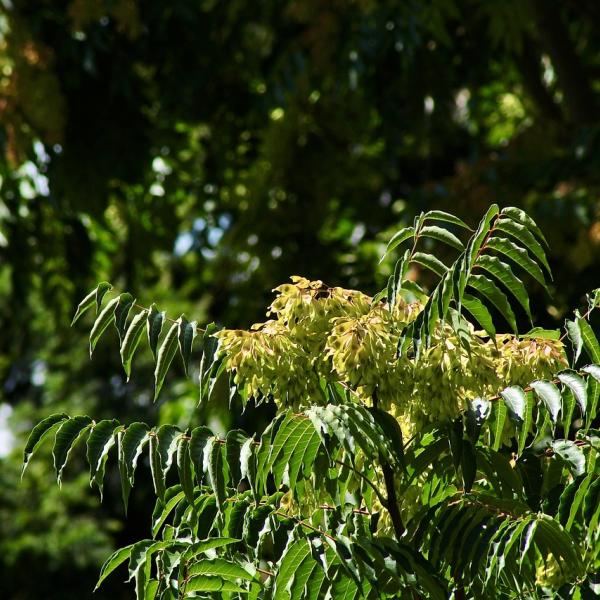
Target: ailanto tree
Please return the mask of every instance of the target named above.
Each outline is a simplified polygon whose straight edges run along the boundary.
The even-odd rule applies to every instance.
[[[543,233],[521,209],[491,206],[474,230],[454,215],[439,211],[423,213],[390,240],[387,252],[400,255],[386,289],[374,297],[299,277],[278,287],[266,321],[245,330],[229,330],[168,317],[155,306],[144,308],[127,292],[106,301],[112,286],[103,282],[80,303],[74,321],[94,310],[97,314],[90,336],[90,352],[110,325],[118,329],[123,366],[129,378],[133,356],[145,337],[155,357],[155,395],[159,394],[170,365],[179,353],[186,371],[199,378],[200,403],[214,403],[216,382],[229,387],[229,398],[276,405],[276,418],[260,433],[232,429],[222,438],[204,426],[185,431],[167,423],[159,427],[61,414],[50,415],[32,430],[24,452],[24,469],[42,440],[54,432],[53,458],[58,482],[75,444],[85,439],[91,479],[102,493],[105,465],[114,453],[117,457],[126,507],[140,456],[147,451],[156,497],[150,537],[118,550],[104,563],[98,585],[125,561],[138,598],[179,598],[489,598],[594,597],[600,589],[600,479],[596,462],[600,439],[597,416],[600,387],[600,345],[588,321],[600,294],[591,292],[585,312],[566,321],[565,332],[535,328],[519,334],[516,323],[531,316],[526,277],[546,287],[550,277]],[[432,272],[437,281],[427,292],[409,276],[415,263]],[[440,242],[457,253],[452,264],[445,264],[431,250]],[[167,486],[167,473],[177,470],[178,484]],[[190,368],[192,356],[202,353],[198,369]]]

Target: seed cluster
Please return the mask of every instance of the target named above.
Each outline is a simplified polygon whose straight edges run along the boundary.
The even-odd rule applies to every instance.
[[[269,397],[280,405],[300,410],[326,401],[322,386],[322,380],[339,382],[351,389],[356,397],[370,405],[376,393],[380,407],[389,412],[398,420],[406,436],[412,435],[430,422],[455,418],[465,408],[468,398],[492,396],[508,384],[526,385],[534,379],[547,377],[566,365],[562,342],[545,339],[521,339],[512,335],[498,335],[493,339],[469,326],[470,342],[467,349],[449,324],[439,324],[428,347],[416,359],[407,353],[397,358],[397,345],[404,328],[416,318],[423,307],[419,302],[409,303],[399,297],[391,312],[384,302],[375,302],[360,291],[325,287],[321,281],[310,281],[301,277],[292,277],[292,283],[279,286],[274,290],[277,294],[268,311],[269,320],[252,326],[250,330],[223,330],[216,334],[219,340],[219,352],[224,358],[227,369],[233,371],[235,383],[257,401]]]

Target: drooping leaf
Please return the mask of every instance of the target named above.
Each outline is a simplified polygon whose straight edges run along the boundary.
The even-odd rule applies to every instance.
[[[155,493],[160,500],[163,501],[166,490],[165,480],[160,458],[158,438],[156,432],[152,431],[149,440],[149,452],[151,472]]]
[[[575,442],[568,440],[554,440],[551,445],[552,450],[561,458],[566,462],[574,477],[577,477],[581,475],[585,472],[585,456],[582,450]]]
[[[458,237],[448,230],[436,225],[429,225],[421,228],[419,232],[418,232],[420,236],[428,237],[442,242],[460,251],[464,250],[464,246]]]
[[[162,343],[159,350],[155,370],[155,387],[154,400],[156,401],[159,395],[167,372],[177,350],[178,342],[178,331],[179,327],[178,323],[174,323],[169,330]]]
[[[490,421],[490,428],[492,449],[496,451],[499,449],[502,442],[503,432],[507,414],[507,410],[505,402],[498,401],[493,403],[492,418]]]
[[[579,317],[577,321],[584,347],[591,360],[595,363],[600,363],[600,344],[589,323],[586,319]]]
[[[117,420],[113,419],[105,419],[94,424],[87,441],[87,458],[90,468],[90,485],[94,480],[99,488],[102,497],[104,467],[104,463],[110,449],[115,443],[115,431],[119,424]]]
[[[223,558],[217,558],[211,559],[207,558],[203,558],[195,562],[191,563],[187,569],[188,576],[203,575],[219,576],[224,579],[232,581],[240,579],[252,582],[253,578],[241,565]]]
[[[94,591],[98,589],[102,583],[117,567],[130,558],[131,552],[134,544],[132,544],[115,551],[105,562],[102,566],[99,579],[95,586]]]
[[[178,321],[179,330],[178,331],[178,339],[179,349],[183,363],[184,371],[187,377],[188,372],[193,343],[197,332],[197,322],[195,321],[189,322],[184,315],[181,315]]]
[[[127,325],[128,316],[135,302],[135,298],[130,293],[126,292],[119,295],[117,305],[115,309],[115,326],[117,330],[120,342],[122,345]]]
[[[565,326],[569,339],[572,343],[574,355],[574,363],[576,363],[580,356],[583,348],[583,339],[581,330],[579,322],[579,319],[575,320],[565,320]]]
[[[225,443],[226,455],[232,486],[237,487],[242,477],[240,467],[240,457],[241,449],[244,443],[248,438],[244,431],[240,430],[232,430],[227,433]]]
[[[194,466],[198,482],[201,483],[202,477],[204,470],[204,454],[206,445],[209,439],[213,437],[213,433],[208,427],[200,426],[192,430],[189,449],[192,462]]]
[[[190,440],[183,436],[179,438],[177,450],[177,463],[179,478],[183,490],[190,505],[194,505],[194,480],[192,463],[189,450]]]
[[[90,426],[92,422],[91,418],[87,416],[76,416],[62,422],[57,430],[53,450],[54,465],[58,483],[61,484],[63,470],[66,465],[69,456],[72,449],[80,437]]]
[[[585,415],[587,402],[587,390],[585,382],[582,377],[572,370],[564,370],[557,374],[557,377],[562,384],[568,387],[572,391],[579,406],[582,415]]]
[[[149,428],[144,422],[134,422],[129,425],[125,431],[121,441],[122,453],[122,457],[120,457],[124,464],[128,480],[133,487],[135,471],[139,457],[142,452],[144,447],[149,440]]]
[[[542,232],[533,219],[523,210],[517,207],[506,207],[502,209],[501,214],[509,217],[515,221],[526,227],[541,241],[547,246],[549,246]]]
[[[464,307],[477,321],[491,338],[495,337],[496,332],[491,314],[482,302],[477,298],[467,293],[464,293],[462,299],[462,303]]]
[[[527,439],[533,420],[533,412],[534,406],[533,393],[529,391],[525,393],[526,401],[523,417],[523,423],[519,431],[518,446],[517,454],[521,455],[526,445]]]
[[[432,254],[428,254],[421,252],[415,252],[412,256],[412,261],[422,265],[430,270],[440,277],[447,271],[446,265],[440,260]]]
[[[432,210],[427,212],[423,216],[423,221],[430,220],[441,221],[450,223],[469,230],[471,229],[463,220],[456,216],[441,210]]]
[[[119,301],[119,296],[109,301],[107,304],[97,317],[90,334],[90,356],[92,355],[97,343],[101,336],[115,318],[115,311]]]
[[[147,334],[150,347],[155,360],[157,356],[157,346],[165,318],[165,311],[158,311],[156,304],[152,304],[147,316]]]
[[[305,539],[303,540],[291,541],[286,548],[279,562],[274,587],[273,600],[286,600],[291,597],[291,591],[295,576],[300,566],[306,558],[310,556],[310,543]]]
[[[516,318],[506,296],[496,285],[492,280],[485,276],[473,274],[469,279],[467,284],[483,296],[494,306],[495,306],[510,326],[513,332],[517,333]]]
[[[414,227],[407,227],[394,234],[390,240],[387,245],[386,251],[386,255],[393,250],[403,242],[414,236]]]
[[[537,259],[546,269],[549,274],[551,273],[546,257],[545,253],[542,247],[527,227],[509,218],[502,218],[497,221],[496,226],[498,230],[508,234],[517,242],[525,246]]]
[[[184,598],[185,597],[194,592],[232,592],[245,593],[247,590],[233,582],[216,576],[200,575],[195,575],[181,585]]]
[[[542,271],[538,265],[531,257],[527,251],[508,239],[507,238],[491,237],[487,243],[487,248],[496,252],[502,254],[513,261],[539,283],[545,288],[547,288],[546,280]]]
[[[45,418],[34,427],[28,437],[23,454],[23,462],[21,476],[22,477],[34,453],[46,436],[63,422],[70,417],[64,413],[55,413]]]
[[[71,322],[72,327],[80,318],[86,312],[95,304],[97,308],[97,312],[99,311],[104,295],[113,287],[107,282],[102,282],[81,301]]]
[[[543,402],[550,416],[552,423],[556,424],[562,403],[562,398],[559,390],[553,382],[545,380],[537,380],[530,383],[530,385],[537,395]]]
[[[522,388],[518,386],[510,386],[499,392],[507,407],[511,418],[521,424],[524,422],[524,414],[527,401],[526,399],[526,395]]]
[[[143,310],[134,317],[131,322],[124,337],[120,352],[124,370],[127,376],[127,380],[129,380],[131,371],[131,364],[133,356],[139,344],[144,330],[144,326],[147,319],[147,311]]]
[[[223,508],[223,504],[225,500],[225,478],[223,470],[223,460],[221,444],[218,438],[215,436],[208,440],[205,452],[206,458],[208,478],[211,486],[214,492],[218,510],[221,512]]]
[[[523,283],[513,272],[510,266],[506,263],[499,260],[496,256],[481,255],[477,262],[477,266],[481,266],[485,270],[492,275],[506,287],[517,300],[523,308],[530,320],[532,319],[529,303],[529,298],[525,287]]]

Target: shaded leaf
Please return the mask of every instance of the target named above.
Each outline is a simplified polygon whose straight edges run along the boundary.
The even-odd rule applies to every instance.
[[[82,434],[88,429],[92,422],[91,418],[87,416],[75,416],[61,423],[56,433],[53,451],[54,466],[56,472],[57,480],[60,486],[62,477],[62,473],[72,449]]]
[[[32,456],[46,436],[62,422],[70,417],[64,413],[55,413],[45,418],[34,427],[28,437],[23,454],[23,462],[21,476],[22,477],[27,467]]]
[[[159,350],[155,370],[155,387],[154,400],[156,401],[159,395],[167,372],[177,350],[178,342],[178,331],[179,327],[178,323],[174,323],[169,330],[162,343]]]

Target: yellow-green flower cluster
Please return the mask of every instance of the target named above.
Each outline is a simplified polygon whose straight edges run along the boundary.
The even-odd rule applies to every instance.
[[[300,408],[325,401],[321,388],[321,380],[342,382],[359,399],[369,404],[377,397],[379,405],[397,418],[405,435],[410,436],[430,422],[455,418],[465,407],[469,399],[494,395],[508,384],[526,385],[534,379],[549,377],[566,364],[562,344],[554,340],[520,339],[511,335],[499,335],[492,339],[471,327],[469,349],[463,348],[451,326],[440,324],[432,337],[432,343],[415,359],[407,355],[396,357],[398,341],[403,329],[416,318],[424,306],[419,303],[410,304],[399,298],[392,311],[383,302],[373,303],[370,297],[358,291],[327,287],[321,282],[293,276],[292,283],[276,287],[277,295],[268,310],[272,320],[253,326],[250,331],[224,330],[218,333],[219,351],[225,358],[227,369],[235,371],[235,382],[245,389],[248,395],[258,397],[271,396],[278,404]]]

